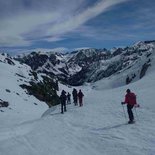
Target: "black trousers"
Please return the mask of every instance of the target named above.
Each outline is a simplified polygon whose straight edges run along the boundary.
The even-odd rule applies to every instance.
[[[66,102],[61,102],[61,112],[62,114],[65,110],[66,112]]]
[[[130,122],[131,121],[135,120],[134,119],[134,116],[132,110],[134,106],[132,105],[127,105],[127,110]]]
[[[74,102],[75,107],[77,104],[77,97],[75,97],[73,98]]]

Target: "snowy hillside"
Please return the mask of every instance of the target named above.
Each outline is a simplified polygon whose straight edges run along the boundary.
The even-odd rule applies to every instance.
[[[100,80],[92,85],[82,86],[80,88],[84,93],[84,107],[76,107],[72,104],[67,107],[67,112],[63,116],[60,112],[59,106],[51,115],[42,118],[38,116],[38,120],[36,117],[45,107],[41,107],[40,110],[32,107],[36,105],[31,104],[34,98],[30,99],[22,90],[16,86],[18,82],[17,83],[13,76],[13,80],[11,72],[15,73],[20,70],[18,67],[12,66],[10,71],[6,64],[0,63],[0,68],[5,67],[7,69],[2,71],[7,73],[2,75],[7,75],[0,80],[5,81],[6,77],[10,77],[10,81],[14,80],[14,82],[10,88],[11,88],[11,92],[16,92],[16,89],[20,89],[19,93],[24,93],[25,97],[28,101],[25,101],[13,93],[10,94],[10,99],[5,97],[7,93],[3,89],[3,85],[1,82],[0,93],[0,97],[5,100],[13,100],[17,104],[21,104],[25,107],[19,107],[19,109],[23,109],[25,113],[30,114],[30,116],[35,115],[34,119],[28,122],[26,118],[24,123],[22,113],[18,114],[22,117],[17,118],[13,111],[10,115],[12,116],[11,120],[17,122],[16,119],[23,121],[17,125],[13,124],[10,120],[10,126],[6,127],[3,122],[0,132],[0,155],[63,155],[130,155],[154,155],[155,151],[154,144],[155,146],[155,106],[154,101],[155,79],[155,55],[153,52],[151,58],[151,67],[149,67],[146,75],[141,79],[125,86],[122,83],[122,77],[125,70],[114,76],[106,79],[106,82]],[[124,99],[124,97],[127,87],[137,94],[137,100],[141,107],[135,110],[134,112],[136,123],[131,125],[126,125],[127,119],[124,115],[121,103]],[[7,119],[8,113],[0,113],[1,122]],[[136,71],[137,67],[131,67],[131,71]],[[31,105],[31,112],[30,110],[23,108]],[[72,88],[67,88],[67,92],[72,90]],[[61,85],[61,91],[65,87]],[[22,73],[26,76],[28,73]],[[43,105],[36,102],[41,106]],[[137,62],[138,65],[141,62]]]
[[[135,62],[130,61],[131,58],[132,60],[134,56],[135,55],[129,56],[130,58],[129,60],[128,56],[123,57],[123,59],[128,59],[129,61],[128,60],[129,65],[118,72],[117,72],[109,77],[105,78],[94,83],[92,83],[92,87],[98,90],[108,89],[111,88],[115,88],[120,87],[125,85],[127,81],[126,82],[127,77],[129,77],[131,81],[131,82],[135,82],[140,79],[149,72],[150,68],[154,68],[152,67],[155,66],[155,51],[154,44],[152,48],[151,46],[153,45],[148,45],[151,47],[148,51],[143,53]],[[111,63],[115,61],[119,61],[121,56],[119,55],[113,59],[109,60],[112,61],[109,63]],[[136,46],[140,46],[142,51],[143,48],[144,49],[146,49],[146,47],[142,47],[142,46],[138,44],[141,44],[141,43],[134,45]],[[136,56],[136,53],[135,54]]]
[[[38,118],[47,107],[46,103],[41,102],[31,95],[31,96],[27,94],[26,90],[23,89],[18,85],[23,84],[28,84],[28,82],[34,78],[31,74],[31,70],[29,66],[19,64],[19,62],[15,61],[10,57],[9,57],[5,54],[0,54],[0,97],[1,101],[5,101],[9,103],[9,107],[2,107],[0,108],[0,112],[1,126],[9,126],[28,120],[30,120]]]

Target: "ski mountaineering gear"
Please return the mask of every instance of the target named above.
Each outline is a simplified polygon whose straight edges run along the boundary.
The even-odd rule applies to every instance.
[[[71,95],[68,91],[67,98],[67,104],[71,104]]]
[[[123,101],[129,105],[136,105],[137,104],[136,101],[136,95],[134,93],[130,92],[131,93],[127,93],[125,97],[125,101]]]
[[[78,98],[77,94],[77,90],[74,88],[72,92],[74,105],[76,106],[77,104],[77,96]]]
[[[63,89],[60,96],[61,108],[61,112],[63,115],[64,110],[66,112],[67,111],[66,108],[66,93]]]
[[[127,89],[126,93],[127,91],[127,94],[125,96],[125,101],[120,104],[124,105],[122,104],[127,104],[127,109],[129,120],[128,124],[129,123],[130,124],[134,123],[134,116],[132,110],[135,105],[137,105],[136,99],[136,95],[132,92],[131,93],[130,89]]]
[[[79,102],[79,106],[83,106],[83,100],[82,100],[84,95],[80,89],[78,95]]]
[[[127,117],[125,111],[124,106],[123,106],[124,102],[120,103],[123,105],[122,106],[125,119],[127,122]],[[122,104],[122,103],[123,103],[123,104]]]

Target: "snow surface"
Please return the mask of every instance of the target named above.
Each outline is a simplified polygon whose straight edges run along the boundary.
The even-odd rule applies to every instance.
[[[18,85],[23,84],[28,84],[28,83],[33,77],[29,75],[31,70],[29,66],[19,64],[19,62],[12,60],[15,64],[16,65],[10,65],[4,62],[6,56],[4,56],[0,55],[0,99],[9,102],[9,108],[0,108],[0,110],[4,111],[5,112],[0,112],[1,127],[8,127],[17,124],[21,123],[24,121],[32,120],[33,119],[37,119],[41,115],[43,111],[47,109],[47,105],[45,103],[41,102],[34,97],[27,94],[25,90],[24,90]]]
[[[155,106],[154,100],[155,80],[155,63],[154,61],[146,76],[140,80],[125,86],[120,83],[117,87],[113,87],[112,81],[119,81],[119,78],[112,78],[113,80],[106,81],[107,84],[105,88],[103,84],[105,84],[102,80],[92,85],[85,85],[76,89],[81,89],[84,93],[84,106],[82,107],[75,106],[72,104],[67,106],[67,111],[64,115],[60,114],[60,107],[56,108],[51,115],[41,118],[41,116],[47,107],[33,97],[28,97],[20,87],[17,87],[17,82],[15,83],[16,79],[12,76],[11,72],[17,72],[17,68],[12,66],[8,68],[6,64],[0,63],[0,69],[4,72],[0,72],[0,98],[11,102],[12,110],[1,108],[5,111],[0,113],[0,119],[1,123],[0,134],[0,155],[76,155],[155,155]],[[127,119],[124,115],[121,103],[124,99],[125,93],[127,88],[129,88],[136,93],[138,102],[140,104],[140,108],[134,109],[134,112],[136,123],[131,125],[126,125]],[[60,85],[60,92],[63,88],[71,93],[72,88]],[[7,88],[13,92],[8,95],[4,89]],[[15,96],[14,91],[21,92],[21,96]],[[35,100],[38,104],[38,107],[31,103]],[[23,68],[21,72],[25,75],[25,73]],[[1,67],[6,67],[4,71]],[[3,83],[6,79],[8,83]],[[23,97],[24,97],[28,100],[24,101]],[[10,80],[11,86],[9,83]]]

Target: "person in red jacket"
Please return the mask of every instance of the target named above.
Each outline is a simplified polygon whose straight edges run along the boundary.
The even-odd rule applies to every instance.
[[[83,106],[83,98],[84,94],[82,93],[81,88],[78,93],[79,105],[79,106]]]
[[[121,103],[123,104],[127,104],[127,110],[129,118],[129,123],[128,121],[129,124],[134,123],[134,116],[132,110],[135,105],[137,105],[136,99],[136,95],[132,92],[131,93],[130,89],[127,89],[126,92],[127,94],[125,96],[125,101]]]

